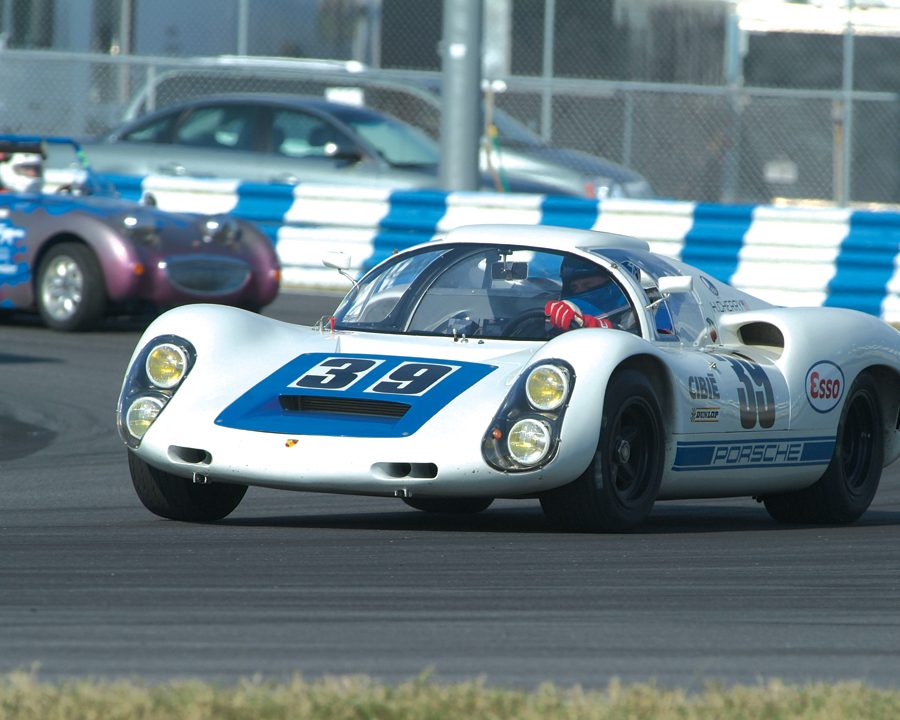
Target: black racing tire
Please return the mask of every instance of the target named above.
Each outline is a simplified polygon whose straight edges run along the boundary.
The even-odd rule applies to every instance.
[[[611,378],[605,401],[598,447],[588,468],[573,482],[541,494],[540,500],[544,513],[551,522],[565,530],[581,532],[627,532],[640,525],[650,513],[659,491],[665,455],[662,415],[656,393],[648,380],[635,370],[624,370]]]
[[[857,377],[848,395],[838,424],[834,454],[823,476],[813,486],[800,490],[761,498],[768,513],[776,521],[790,523],[846,524],[858,520],[869,507],[877,491],[882,473],[884,454],[884,439],[881,407],[877,383],[872,375],[864,372]]]
[[[472,497],[456,498],[429,498],[413,497],[411,498],[402,498],[404,503],[417,510],[430,513],[447,514],[475,514],[485,510],[493,503],[493,498]]]
[[[99,263],[91,248],[78,242],[64,242],[50,248],[40,261],[35,280],[35,301],[42,320],[46,326],[58,331],[83,331],[97,326],[105,315],[107,307],[107,298],[105,282]]]
[[[151,466],[129,450],[128,461],[133,484],[140,501],[151,512],[163,518],[191,522],[209,522],[223,519],[238,506],[247,491],[247,485],[210,481],[204,484],[195,483],[189,479],[174,475]]]

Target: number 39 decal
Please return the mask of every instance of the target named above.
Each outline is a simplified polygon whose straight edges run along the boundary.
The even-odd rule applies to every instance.
[[[328,357],[309,369],[293,382],[290,387],[334,391],[345,391],[352,387],[360,387],[365,392],[410,396],[419,396],[424,394],[439,382],[457,370],[458,366],[415,361],[406,361],[382,371],[377,370],[385,361],[380,359],[345,357]],[[359,384],[365,379],[366,383]]]

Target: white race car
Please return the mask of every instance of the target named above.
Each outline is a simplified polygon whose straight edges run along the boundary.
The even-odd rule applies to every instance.
[[[457,228],[436,240],[394,254],[363,276],[331,316],[310,329],[221,305],[190,305],[165,312],[148,327],[130,360],[116,415],[138,497],[149,510],[162,517],[190,521],[219,520],[237,507],[248,486],[395,497],[423,512],[481,512],[496,498],[536,498],[555,527],[581,531],[625,531],[642,523],[657,500],[754,495],[778,521],[840,523],[858,520],[873,500],[883,468],[900,455],[900,333],[875,317],[842,308],[779,308],[729,286],[686,264],[652,253],[643,241],[607,233],[540,226],[482,225]],[[575,283],[587,271],[596,275],[591,302]],[[326,262],[345,273],[350,263]]]

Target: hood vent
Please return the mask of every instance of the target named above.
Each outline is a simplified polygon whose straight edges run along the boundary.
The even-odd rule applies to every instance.
[[[328,413],[361,416],[380,417],[396,419],[403,417],[411,406],[404,403],[377,400],[338,398],[317,396],[295,395],[281,395],[279,398],[282,409],[288,412]]]

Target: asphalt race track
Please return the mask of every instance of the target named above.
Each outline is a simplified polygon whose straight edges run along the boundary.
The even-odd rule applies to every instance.
[[[114,430],[114,411],[119,384],[144,322],[113,321],[102,331],[79,335],[53,334],[26,316],[0,318],[0,673],[36,667],[39,679],[131,677],[153,682],[185,677],[228,683],[258,674],[270,680],[338,674],[366,674],[395,683],[431,670],[433,679],[449,682],[481,677],[488,683],[531,688],[544,681],[603,688],[613,678],[700,690],[706,680],[751,684],[775,677],[791,682],[859,679],[882,687],[896,687],[900,672],[900,462],[886,472],[874,505],[860,523],[847,527],[778,526],[753,500],[660,503],[642,531],[627,535],[569,535],[550,532],[536,501],[499,502],[476,518],[435,520],[394,500],[295,493],[251,488],[237,512],[218,524],[192,525],[160,520],[143,509],[131,487],[124,448]],[[334,305],[335,298],[284,293],[267,314],[309,324]]]

